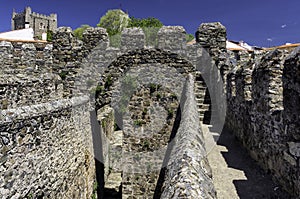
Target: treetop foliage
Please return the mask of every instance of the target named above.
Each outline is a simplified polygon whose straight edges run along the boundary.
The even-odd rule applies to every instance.
[[[158,19],[153,17],[143,18],[142,19],[133,17],[133,16],[129,17],[129,15],[123,11],[119,9],[114,9],[112,10],[108,10],[105,15],[101,17],[99,22],[97,25],[98,27],[102,27],[106,29],[109,36],[110,40],[112,46],[117,47],[120,45],[121,33],[124,28],[128,28],[137,27],[142,28],[145,34],[146,44],[148,45],[155,46],[157,42],[157,33],[164,24]],[[74,35],[78,38],[82,40],[83,36],[83,32],[91,26],[88,25],[82,25],[73,31]],[[188,42],[194,39],[194,35],[188,34],[186,36],[187,43]]]
[[[130,17],[130,21],[128,25],[129,29],[131,27],[138,27],[142,28],[155,27],[161,28],[163,26],[162,22],[158,19],[152,17],[144,18],[146,19],[141,19],[133,17]]]
[[[92,27],[86,24],[83,25],[82,25],[78,28],[73,31],[73,32],[75,36],[76,37],[82,40],[83,38],[83,33],[87,28]]]
[[[186,34],[186,41],[189,42],[193,40],[194,39],[194,35],[190,34]]]
[[[116,9],[112,10],[108,10],[108,11],[105,15],[100,18],[100,22],[96,25],[100,27],[106,28],[107,32],[109,35],[110,36],[120,33],[123,29],[127,27],[130,20],[129,16],[126,13],[119,9]]]

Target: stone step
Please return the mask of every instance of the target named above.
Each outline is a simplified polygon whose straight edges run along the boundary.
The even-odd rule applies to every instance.
[[[105,189],[110,191],[113,192],[117,193],[119,192],[122,181],[122,173],[118,172],[113,172],[109,174],[107,181],[105,181],[104,189],[105,187]]]
[[[194,89],[197,90],[206,90],[207,87],[204,85],[195,85]]]
[[[205,84],[204,80],[195,80],[195,82],[193,83],[197,84],[201,84],[205,85]]]
[[[198,108],[200,109],[204,109],[205,111],[209,110],[209,104],[197,103]]]
[[[194,95],[200,94],[204,96],[205,96],[205,90],[197,90],[193,92],[196,94]]]
[[[195,92],[196,99],[197,98],[203,98],[204,100],[205,94],[206,93]]]
[[[206,87],[201,85],[197,85],[199,86],[195,85],[195,90],[197,90],[206,91]]]
[[[207,113],[207,110],[203,109],[198,109],[198,114],[199,112],[202,116],[203,113],[203,116],[206,111]]]
[[[200,115],[199,118],[200,121],[203,122],[204,116],[205,115]]]
[[[204,98],[196,98],[197,105],[199,103],[204,104]]]

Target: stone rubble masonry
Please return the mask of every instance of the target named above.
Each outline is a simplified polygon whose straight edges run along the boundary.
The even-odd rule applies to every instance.
[[[203,133],[201,130],[199,120],[199,115],[195,98],[194,89],[194,80],[192,75],[189,75],[184,90],[181,103],[181,119],[179,128],[173,141],[174,141],[169,161],[167,165],[165,181],[163,187],[163,192],[160,198],[188,198],[192,199],[197,198],[216,198],[216,194],[211,177],[212,176],[210,167],[206,158],[206,151],[204,147],[204,142]]]
[[[112,146],[111,146],[114,141],[115,143],[114,134],[114,126],[115,122],[114,115],[114,109],[107,105],[97,111],[97,121],[99,122],[101,130],[103,137],[101,137],[102,145],[101,143],[103,153],[97,158],[97,154],[95,154],[97,159],[101,160],[103,155],[103,164],[105,165],[104,176],[104,181],[106,181],[109,173],[110,173],[110,168],[116,168],[116,166],[113,166],[111,162],[113,158],[111,157],[117,154],[112,154],[111,150]]]
[[[300,170],[299,165],[300,159],[299,155],[300,147],[299,115],[300,111],[299,82],[300,77],[299,68],[299,47],[289,55],[287,51],[275,50],[264,54],[258,58],[246,58],[249,61],[237,60],[237,66],[230,71],[227,78],[227,103],[228,101],[226,124],[249,151],[250,155],[265,169],[269,171],[275,178],[291,195],[300,196]]]
[[[1,119],[0,124],[1,141],[0,148],[0,171],[2,175],[0,177],[0,198],[90,198],[93,190],[93,184],[95,177],[95,169],[92,142],[90,132],[90,118],[88,108],[88,97],[76,97],[78,98],[66,99],[29,106],[25,106],[14,109],[2,110],[0,114]]]
[[[197,44],[201,46],[205,52],[202,57],[204,64],[201,63],[196,66],[200,66],[201,75],[209,78],[204,78],[206,84],[208,88],[211,102],[211,124],[215,126],[217,130],[221,132],[223,127],[226,110],[226,78],[229,70],[231,69],[232,65],[230,61],[230,55],[226,49],[226,44],[227,36],[226,29],[219,21],[214,23],[204,23],[200,25],[195,35]]]
[[[222,52],[226,51],[226,37],[227,39],[226,29],[221,23],[217,22],[213,23],[202,23],[198,29],[195,35],[196,37],[196,42],[200,44],[203,48],[208,49],[209,52],[211,56],[218,55]]]
[[[63,89],[61,78],[56,74],[52,74],[52,44],[26,43],[10,42],[2,41],[0,44],[0,65],[1,69],[0,76],[0,105],[1,109],[6,109],[15,108],[20,106],[29,105],[46,102],[52,100],[59,99],[62,97]]]
[[[129,51],[130,50],[140,49],[144,48],[145,42],[145,36],[143,30],[140,28],[125,28],[122,32],[121,43],[121,47],[123,51],[125,50]]]
[[[285,189],[295,196],[300,195],[299,119],[300,107],[299,62],[300,48],[296,49],[289,55],[284,51],[277,50],[269,53],[256,52],[252,54],[242,53],[235,54],[226,50],[226,29],[221,23],[207,23],[201,25],[196,34],[197,44],[186,46],[185,31],[182,27],[164,27],[158,32],[159,38],[156,47],[145,47],[145,36],[140,29],[125,29],[121,36],[121,41],[124,45],[120,48],[110,47],[106,30],[101,28],[89,28],[83,33],[83,42],[75,38],[70,27],[61,27],[53,34],[53,43],[26,43],[1,41],[0,46],[0,101],[1,113],[6,113],[6,117],[1,116],[0,127],[1,170],[0,193],[2,198],[21,198],[33,196],[41,196],[52,198],[77,197],[90,198],[95,177],[93,154],[90,149],[93,145],[91,131],[87,125],[89,118],[85,102],[72,108],[69,100],[84,94],[90,94],[90,89],[110,83],[106,80],[116,81],[132,66],[137,67],[144,64],[160,64],[175,68],[181,74],[194,74],[195,70],[199,70],[212,96],[218,97],[210,100],[217,105],[217,110],[212,110],[212,115],[222,115],[227,103],[226,124],[237,136],[255,159],[266,169],[270,171]],[[108,87],[104,95],[99,95],[96,99],[97,109],[109,104],[113,88]],[[165,183],[168,188],[164,190],[164,194],[170,194],[175,185],[181,185],[179,180],[174,183],[173,187],[169,180]],[[199,163],[192,161],[169,167],[169,171],[178,171],[190,163]],[[213,191],[209,192],[210,187],[202,187],[202,193],[214,197]],[[194,145],[202,150],[202,143],[201,139]],[[189,119],[195,111],[190,106],[191,115],[185,113]],[[82,130],[85,134],[78,130],[76,124],[81,124]],[[182,194],[187,194],[186,190],[179,189]],[[222,80],[224,84],[214,84]],[[78,114],[70,114],[76,109]],[[198,159],[204,154],[196,154]],[[101,86],[96,88],[103,91]],[[188,142],[181,142],[189,146]],[[206,182],[210,184],[209,177]],[[6,122],[5,117],[10,118]]]
[[[287,51],[283,51],[277,50],[273,51],[235,52],[226,51],[225,47],[226,35],[226,28],[219,23],[210,23],[208,24],[201,24],[196,34],[196,41],[206,49],[211,56],[214,63],[221,73],[221,77],[217,77],[213,80],[222,78],[224,83],[224,91],[226,98],[227,109],[226,114],[226,125],[237,137],[249,151],[252,157],[264,168],[269,171],[275,178],[291,195],[300,196],[300,167],[299,150],[300,144],[299,117],[300,109],[299,80],[300,76],[299,69],[299,48],[296,49],[289,55]],[[222,101],[217,99],[218,109],[217,111],[222,110]],[[211,74],[208,68],[202,75],[206,73]],[[216,92],[220,87],[214,87]],[[207,84],[211,83],[206,81]]]
[[[180,55],[185,51],[187,47],[186,40],[186,33],[183,27],[179,26],[163,26],[158,32],[158,48],[164,50],[171,50],[171,51]]]
[[[40,43],[28,43],[14,42],[0,41],[0,53],[1,51],[0,58],[1,74],[16,74],[20,73],[31,74],[37,74],[50,71],[52,67],[53,56],[52,53],[52,48],[53,48],[52,44]]]
[[[106,72],[102,70],[114,66],[113,62],[120,63],[122,67],[117,67],[111,71],[112,78],[127,71],[121,68],[133,58],[133,65],[144,64],[152,64],[151,59],[158,63],[172,68],[181,74],[193,73],[194,67],[202,53],[200,45],[186,46],[184,36],[184,29],[180,27],[167,27],[162,29],[159,34],[166,39],[160,41],[160,46],[175,45],[170,51],[157,50],[153,48],[138,46],[145,43],[145,37],[139,29],[125,30],[122,35],[121,41],[130,43],[126,47],[116,48],[109,47],[108,37],[105,29],[99,28],[87,29],[83,36],[83,41],[78,40],[73,34],[71,29],[67,27],[61,27],[53,34],[53,42],[48,44],[38,43],[0,42],[1,82],[0,89],[2,116],[0,125],[1,131],[1,173],[5,173],[0,180],[1,184],[0,189],[1,198],[23,198],[36,197],[59,198],[89,198],[93,193],[93,184],[95,180],[95,168],[94,155],[92,149],[94,143],[92,139],[90,125],[91,124],[87,104],[76,104],[76,100],[81,101],[77,96],[90,93],[83,92],[88,84],[95,86],[103,81],[98,79]],[[111,114],[105,119],[99,119],[100,124],[104,123],[109,124],[109,129],[102,127],[102,132],[110,134],[112,124]],[[102,155],[111,162],[107,148]],[[130,44],[134,35],[138,45]],[[138,47],[141,47],[145,49],[138,49],[133,53],[129,52]],[[169,43],[178,37],[180,42]],[[102,147],[110,146],[106,143],[102,143]],[[179,55],[171,51],[175,50]],[[185,60],[191,60],[192,64]],[[145,62],[150,59],[149,63]]]
[[[29,105],[33,105],[38,103],[42,103],[62,98],[63,88],[62,84],[60,80],[59,76],[52,73],[46,73],[39,76],[19,74],[13,75],[2,75],[0,81],[0,85],[1,93],[0,98],[1,106],[0,104],[1,109],[5,109],[16,108],[22,106]]]
[[[163,69],[168,67],[172,67],[185,77],[190,73],[195,73],[195,65],[199,62],[202,55],[201,46],[197,45],[190,46],[186,46],[185,37],[185,30],[181,27],[163,27],[159,32],[159,40],[158,44],[166,50],[145,47],[145,38],[141,29],[124,29],[120,42],[127,45],[120,48],[115,48],[109,47],[105,36],[103,40],[94,48],[83,63],[84,70],[80,72],[81,80],[85,80],[88,82],[97,82],[102,91],[96,97],[96,107],[100,108],[105,107],[111,103],[111,99],[114,95],[113,91],[118,91],[117,87],[120,83],[119,80],[130,71],[138,72],[142,67],[149,68],[149,72],[154,72],[151,67],[156,66]],[[146,176],[140,177],[123,171],[122,194],[123,197],[132,197],[139,198],[146,194],[150,196],[153,189],[153,185],[146,185],[149,179],[153,184],[156,180],[153,174],[148,180]],[[116,150],[108,148],[109,144],[104,143],[103,147],[104,157],[111,160],[111,156],[109,150]],[[105,161],[105,168],[115,168],[114,161]],[[89,35],[88,32],[92,32],[92,27],[84,33],[84,37]],[[182,38],[177,43],[171,42],[178,38]],[[158,70],[156,68],[156,74],[160,74]],[[151,79],[149,74],[146,79]],[[112,172],[120,172],[118,169]],[[139,78],[142,74],[137,73]],[[134,180],[131,180],[132,176],[134,176]],[[172,48],[167,49],[168,45]],[[113,165],[107,165],[108,162]],[[167,81],[170,83],[173,81]],[[126,141],[126,137],[123,142]],[[134,76],[134,74],[129,74]],[[101,77],[98,82],[99,77]]]
[[[84,48],[90,51],[91,50],[96,47],[99,48],[99,46],[103,46],[105,50],[109,46],[108,33],[107,35],[106,29],[98,27],[94,28],[90,27],[91,28],[87,28],[83,33],[83,38]]]

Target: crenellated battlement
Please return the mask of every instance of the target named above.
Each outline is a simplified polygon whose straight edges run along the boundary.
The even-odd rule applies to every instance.
[[[12,15],[12,30],[15,30],[27,28],[33,28],[35,36],[36,37],[41,37],[43,33],[47,33],[47,31],[52,31],[54,32],[57,28],[57,14],[51,13],[53,14],[48,15],[37,13],[32,11],[30,7],[26,7],[23,12],[19,13],[13,12]]]
[[[57,15],[52,13],[53,14],[47,15],[34,12],[32,12],[31,16],[34,17],[46,19],[57,19]]]

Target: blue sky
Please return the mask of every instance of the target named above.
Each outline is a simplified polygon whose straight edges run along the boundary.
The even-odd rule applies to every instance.
[[[300,0],[171,0],[88,0],[0,0],[0,32],[7,31],[11,29],[11,14],[14,7],[17,12],[22,12],[25,6],[30,6],[33,11],[44,14],[57,13],[59,26],[69,26],[74,29],[78,27],[82,24],[88,24],[95,27],[99,21],[100,17],[104,15],[108,9],[112,9],[121,8],[132,16],[139,18],[154,17],[159,19],[166,25],[180,25],[184,27],[188,33],[194,34],[200,24],[204,22],[211,22],[220,21],[227,29],[228,40],[243,40],[251,45],[264,46],[266,47],[280,45],[289,42],[293,43],[300,42]]]

